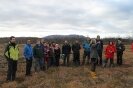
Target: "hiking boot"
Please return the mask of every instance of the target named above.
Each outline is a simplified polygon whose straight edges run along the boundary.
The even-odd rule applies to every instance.
[[[95,72],[91,72],[92,77],[93,76],[96,76],[96,73]]]
[[[96,76],[92,76],[93,79],[97,79],[99,77]]]
[[[96,79],[97,77],[96,72],[91,72],[91,75],[93,79]]]

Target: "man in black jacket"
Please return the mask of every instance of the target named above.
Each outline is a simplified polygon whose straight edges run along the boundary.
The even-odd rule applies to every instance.
[[[75,65],[80,65],[80,51],[81,47],[78,41],[76,40],[75,44],[72,45],[73,57],[73,61]]]
[[[123,61],[122,59],[123,57],[123,52],[125,51],[125,47],[121,40],[122,39],[118,39],[116,46],[117,54],[117,65],[120,65],[118,66],[122,65]]]
[[[103,41],[101,40],[99,35],[98,35],[96,40],[97,44],[97,50],[99,57],[99,59],[97,63],[98,64],[102,66],[102,59],[103,47]]]
[[[41,43],[40,40],[37,40],[37,42],[35,46],[33,48],[33,54],[35,62],[35,71],[37,72],[41,70],[45,70],[44,65],[44,47]]]
[[[64,56],[64,67],[66,64],[66,59],[67,61],[67,66],[69,66],[69,59],[71,51],[71,47],[69,43],[66,41],[65,41],[64,45],[62,47],[62,53]]]

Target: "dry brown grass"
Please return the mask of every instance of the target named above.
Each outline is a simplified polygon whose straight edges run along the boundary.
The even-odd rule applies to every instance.
[[[133,84],[132,86],[133,80],[133,60],[132,53],[130,50],[130,46],[127,45],[126,47],[126,51],[124,54],[124,65],[120,67],[109,68],[105,68],[97,67],[96,71],[98,76],[98,78],[93,80],[89,73],[90,69],[89,70],[90,66],[85,65],[87,66],[73,67],[74,66],[68,67],[64,67],[62,66],[58,68],[54,67],[56,68],[53,67],[48,70],[44,72],[40,72],[36,74],[35,74],[33,70],[33,76],[31,77],[26,77],[24,76],[25,72],[25,63],[19,63],[18,65],[17,78],[15,82],[11,82],[9,83],[5,82],[6,74],[6,65],[3,66],[3,68],[0,68],[0,87],[3,88],[133,88]],[[0,47],[2,47],[0,51],[3,52],[3,46]],[[20,49],[22,53],[22,45],[20,45],[21,47]],[[1,53],[0,55],[2,55]],[[82,51],[81,52],[82,54]],[[81,56],[82,58],[82,55]]]

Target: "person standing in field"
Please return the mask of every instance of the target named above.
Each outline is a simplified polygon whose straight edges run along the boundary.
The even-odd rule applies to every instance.
[[[42,43],[41,45],[40,40],[37,40],[37,42],[33,49],[33,54],[35,62],[35,71],[37,72],[41,70],[44,70],[44,46],[42,46]]]
[[[92,78],[97,78],[95,70],[96,70],[97,61],[99,56],[98,57],[98,53],[97,49],[98,43],[97,44],[95,39],[92,39],[90,44],[91,44],[90,52],[91,64],[91,74]]]
[[[90,37],[88,40],[84,41],[83,46],[84,52],[83,56],[83,60],[82,65],[86,64],[85,63],[85,60],[87,56],[88,63],[87,61],[88,65],[90,62],[89,63],[90,59]]]
[[[58,67],[59,66],[60,56],[61,51],[59,46],[60,45],[56,44],[54,49],[55,61],[55,65]]]
[[[29,40],[27,40],[27,44],[25,44],[24,49],[24,54],[23,52],[26,62],[26,72],[25,76],[32,76],[31,71],[32,64],[33,56],[33,49],[31,43],[31,41]]]
[[[52,44],[50,42],[49,47],[49,61],[48,65],[50,66],[47,67],[54,66],[54,49]]]
[[[97,50],[99,57],[99,59],[97,63],[98,64],[102,66],[102,59],[103,47],[103,41],[101,40],[99,35],[98,34],[96,41],[98,45],[97,46]]]
[[[16,42],[16,40],[14,36],[11,36],[10,38],[10,42],[8,43],[6,49],[5,47],[5,51],[4,54],[7,60],[8,64],[7,78],[6,80],[9,81],[14,81],[16,78],[17,64],[19,57],[19,50],[18,46]]]
[[[132,53],[133,51],[133,43],[132,41],[131,48]]]
[[[67,42],[69,41],[65,41],[62,47],[62,53],[64,56],[64,60],[63,58],[64,62],[64,66],[66,66],[66,62],[67,62],[67,66],[69,66],[69,60],[71,51],[71,47],[69,43]]]
[[[110,65],[108,66],[113,67],[114,65],[114,53],[116,52],[116,48],[113,42],[109,41],[109,43],[105,49],[105,59],[106,57],[104,65],[105,68],[109,59],[110,61]]]
[[[80,66],[80,51],[81,47],[78,41],[76,39],[76,41],[72,46],[73,55],[73,59],[74,65],[79,66]]]
[[[53,66],[55,66],[56,65],[55,54],[54,52],[53,54]],[[56,43],[54,42],[52,43],[53,51],[55,48]]]
[[[44,61],[46,69],[48,69],[49,63],[49,55],[50,51],[49,46],[45,41],[44,44]]]
[[[119,65],[119,66],[123,64],[123,52],[125,51],[125,47],[121,40],[122,39],[118,39],[116,46],[117,54],[117,65]]]

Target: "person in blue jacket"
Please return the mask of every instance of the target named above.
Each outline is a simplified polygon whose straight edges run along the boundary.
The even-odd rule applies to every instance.
[[[33,50],[31,45],[31,41],[29,40],[27,40],[27,44],[25,44],[24,49],[24,55],[26,62],[26,74],[24,75],[28,76],[31,76],[31,70],[32,64],[33,54]]]
[[[83,45],[82,45],[84,50],[83,59],[82,65],[84,65],[85,64],[86,56],[88,60],[87,64],[88,63],[89,65],[90,55],[90,40],[85,40],[87,41],[84,41]]]

